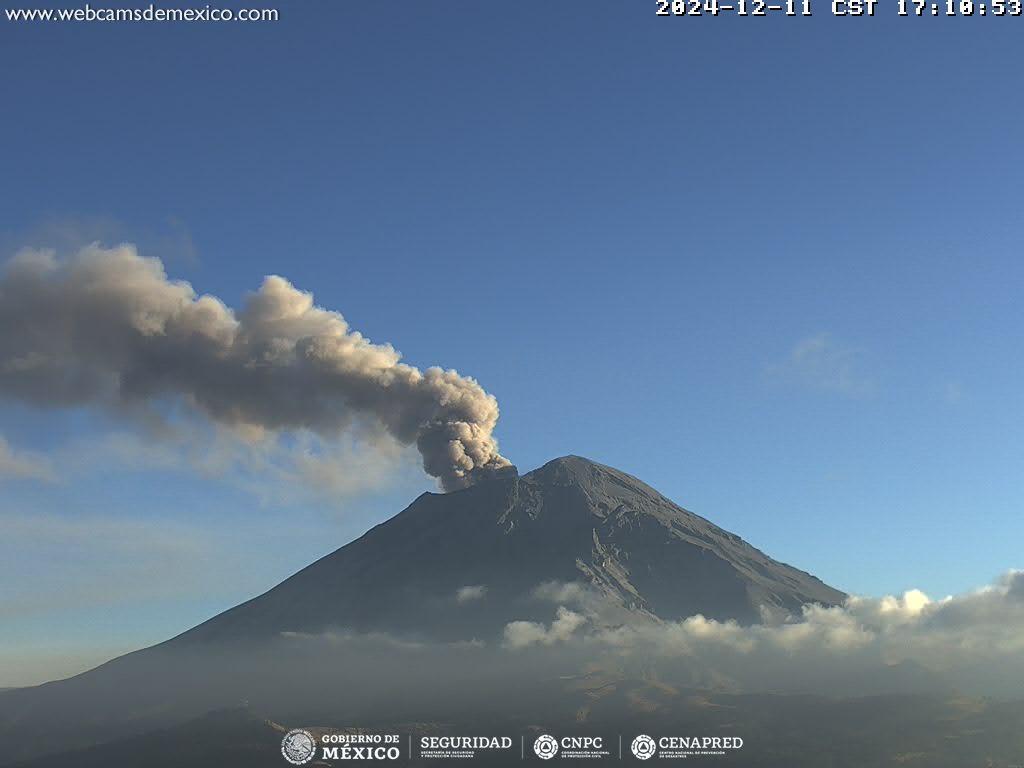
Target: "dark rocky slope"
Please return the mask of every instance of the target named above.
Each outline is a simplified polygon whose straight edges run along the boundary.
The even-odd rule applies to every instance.
[[[298,573],[265,594],[220,615],[179,637],[176,642],[211,641],[340,628],[447,639],[493,638],[509,620],[550,618],[552,608],[531,597],[539,584],[549,581],[586,584],[621,610],[673,621],[699,613],[709,618],[759,622],[762,610],[799,614],[803,603],[838,604],[846,596],[805,572],[773,560],[737,536],[680,507],[630,475],[572,455],[555,460],[524,476],[496,479],[456,493],[423,495],[403,512]],[[458,590],[471,585],[487,588],[481,598],[459,602]]]

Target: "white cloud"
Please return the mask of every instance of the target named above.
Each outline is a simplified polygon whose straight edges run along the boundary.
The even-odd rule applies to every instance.
[[[57,478],[51,463],[45,456],[33,453],[15,450],[8,442],[3,435],[0,435],[0,481],[6,478],[32,480],[47,482],[56,482]]]
[[[805,606],[801,615],[781,623],[743,626],[733,621],[717,621],[698,615],[676,622],[634,620],[611,624],[602,620],[600,613],[584,609],[566,624],[563,607],[550,628],[534,622],[514,622],[505,628],[505,646],[515,648],[569,642],[594,651],[604,647],[626,658],[685,659],[689,670],[715,670],[717,681],[727,677],[736,688],[813,689],[817,685],[831,693],[893,686],[892,669],[916,670],[917,680],[936,686],[947,685],[974,692],[1011,693],[1016,680],[1024,679],[1024,571],[1009,571],[994,584],[966,594],[934,601],[918,589],[880,598],[852,597],[842,607]]]
[[[772,379],[790,384],[809,387],[849,397],[864,397],[873,394],[877,387],[864,371],[860,353],[855,349],[840,344],[828,332],[820,332],[800,340],[785,357],[767,366],[766,373]]]
[[[592,591],[587,585],[577,582],[546,581],[537,586],[533,591],[533,597],[537,599],[560,604],[582,604],[589,596]]]
[[[375,648],[380,646],[417,651],[413,665],[421,669],[425,652],[464,645],[495,653],[477,659],[489,669],[520,677],[553,664],[568,672],[583,669],[618,670],[628,676],[641,676],[685,688],[703,687],[740,692],[802,692],[833,696],[867,695],[956,689],[965,693],[1019,698],[1024,671],[1024,571],[1009,571],[994,584],[965,594],[933,601],[918,589],[879,598],[855,597],[840,607],[805,606],[801,614],[777,625],[741,625],[734,621],[719,621],[696,615],[680,621],[664,622],[632,614],[626,621],[610,620],[596,604],[574,610],[559,604],[550,623],[520,620],[505,624],[501,644],[415,642],[373,634],[340,633],[336,642]],[[541,591],[553,594],[556,588],[548,586]]]
[[[456,601],[460,604],[479,600],[486,596],[487,588],[485,585],[468,585],[459,588],[456,592]]]
[[[506,625],[504,629],[504,645],[513,650],[526,648],[535,645],[551,646],[568,641],[578,629],[588,622],[586,617],[560,605],[557,611],[556,616],[549,628],[540,623],[525,621],[515,621]]]

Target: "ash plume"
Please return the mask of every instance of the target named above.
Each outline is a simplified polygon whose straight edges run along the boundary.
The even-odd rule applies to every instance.
[[[213,295],[198,296],[188,282],[169,280],[159,259],[141,257],[132,244],[108,248],[93,244],[64,259],[50,251],[24,250],[9,260],[0,273],[0,395],[43,407],[94,406],[130,409],[168,398],[180,398],[216,422],[257,434],[303,428],[324,436],[337,435],[359,418],[372,417],[400,443],[418,446],[426,473],[438,478],[445,491],[464,487],[512,465],[499,452],[493,433],[499,414],[497,401],[473,379],[434,366],[423,371],[399,361],[401,356],[390,344],[374,344],[350,327],[341,314],[314,306],[312,294],[298,290],[282,277],[269,275],[236,313]]]

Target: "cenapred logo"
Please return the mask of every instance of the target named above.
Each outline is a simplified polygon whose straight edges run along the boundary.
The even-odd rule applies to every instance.
[[[641,760],[646,760],[654,756],[657,750],[656,742],[653,738],[645,734],[641,734],[632,741],[631,750],[635,757]]]
[[[291,729],[284,737],[282,741],[281,752],[286,761],[294,765],[302,765],[313,759],[316,751],[316,742],[313,736],[308,731],[301,729]]]
[[[634,738],[631,744],[631,751],[637,759],[647,760],[653,757],[673,759],[686,759],[692,757],[710,757],[727,755],[729,751],[742,749],[744,745],[743,738],[736,736],[662,736],[655,739],[645,733]]]
[[[549,735],[545,734],[540,736],[535,740],[534,749],[536,755],[542,759],[547,760],[556,756],[558,752],[558,743],[556,739]]]

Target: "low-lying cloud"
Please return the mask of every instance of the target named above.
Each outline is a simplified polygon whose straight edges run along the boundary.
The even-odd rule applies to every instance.
[[[732,621],[717,621],[697,615],[678,622],[640,621],[613,623],[606,621],[592,590],[578,586],[545,584],[536,592],[572,598],[575,610],[560,605],[551,625],[513,621],[506,626],[506,647],[514,650],[531,646],[563,644],[591,652],[610,651],[624,658],[641,657],[679,663],[695,681],[742,690],[806,690],[829,693],[950,687],[974,692],[1013,695],[1018,680],[1024,679],[1024,571],[1010,571],[990,586],[965,594],[933,600],[918,589],[882,598],[850,597],[842,607],[805,606],[801,615],[785,621],[744,626]]]
[[[511,649],[518,649],[537,645],[548,646],[568,641],[578,629],[588,622],[586,617],[561,605],[557,610],[555,618],[549,627],[537,622],[523,621],[517,621],[507,624],[504,631],[504,644]]]
[[[441,675],[441,665],[431,661],[433,652],[459,647],[472,648],[478,667],[504,671],[510,683],[548,675],[568,679],[610,669],[625,679],[658,681],[679,690],[699,688],[731,693],[803,693],[832,696],[851,696],[955,691],[1020,700],[1019,680],[1024,679],[1024,571],[1010,571],[987,588],[934,601],[918,590],[880,598],[853,597],[839,607],[806,606],[800,615],[781,621],[748,625],[693,616],[678,622],[665,622],[648,615],[624,612],[590,586],[577,583],[546,582],[533,590],[533,601],[552,603],[550,620],[513,620],[505,623],[499,636],[483,641],[476,638],[442,642],[380,634],[362,635],[339,629],[319,635],[303,635],[304,641],[335,649],[343,639],[349,664],[356,647],[389,647],[399,654],[416,651],[416,659],[406,661],[423,669],[425,685],[431,684],[428,667]],[[551,602],[552,597],[567,598],[561,605]]]

